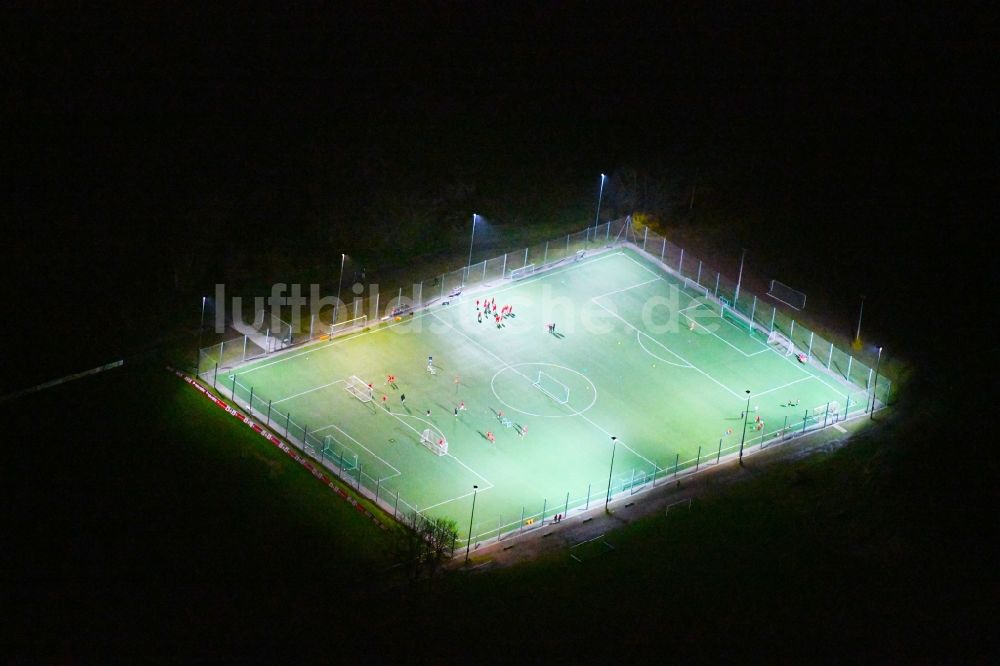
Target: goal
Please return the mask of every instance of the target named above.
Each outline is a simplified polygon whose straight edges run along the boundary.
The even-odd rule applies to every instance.
[[[510,273],[510,279],[516,281],[528,277],[534,273],[535,268],[535,264],[529,264],[517,269],[513,269]]]
[[[839,402],[833,401],[826,405],[821,405],[812,409],[812,416],[816,418],[824,416],[828,414],[836,418],[839,414],[840,410]]]
[[[364,328],[367,324],[367,315],[361,315],[361,316],[341,322],[335,323],[331,325],[329,335],[332,337],[346,331]]]
[[[690,278],[684,278],[684,289],[695,291],[700,297],[707,298],[709,297],[709,293],[708,289]]]
[[[564,404],[568,403],[570,391],[568,387],[546,373],[539,371],[537,378],[533,385],[559,404]]]
[[[784,355],[791,355],[796,351],[793,343],[787,336],[776,330],[770,332],[768,336],[767,343],[773,346]]]
[[[428,428],[421,433],[421,444],[437,455],[441,456],[448,454],[448,441],[441,435]]]
[[[356,398],[362,402],[371,402],[374,397],[374,389],[368,385],[370,384],[357,377],[352,375],[346,382],[345,390]]]
[[[771,279],[767,295],[797,310],[804,309],[806,302],[806,294],[800,291],[794,289],[776,280]]]

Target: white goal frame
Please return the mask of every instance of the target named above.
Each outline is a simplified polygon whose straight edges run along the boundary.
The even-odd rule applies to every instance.
[[[533,275],[535,268],[535,264],[532,263],[516,269],[512,269],[510,273],[510,278],[513,282]]]
[[[537,378],[533,385],[556,402],[560,404],[567,404],[569,399],[570,391],[569,387],[542,371],[539,371]],[[549,388],[543,385],[543,378],[561,388],[563,392],[562,396],[552,392]]]
[[[827,405],[821,405],[813,408],[812,412],[812,416],[816,418],[824,416],[828,414],[832,416],[838,416],[840,409],[839,401],[832,401]]]
[[[769,333],[767,340],[768,345],[770,345],[780,348],[778,349],[784,348],[784,355],[790,355],[795,353],[795,347],[793,342],[785,335],[779,331],[774,330]]]
[[[371,402],[374,398],[374,389],[369,387],[369,383],[353,375],[346,381],[345,390],[363,403]]]
[[[340,333],[356,328],[364,328],[367,324],[367,314],[362,315],[342,322],[331,324],[329,332],[330,338]]]
[[[776,280],[771,279],[767,295],[789,306],[796,310],[801,310],[805,307],[806,301],[806,294],[800,291],[794,289]]]
[[[429,450],[439,456],[448,455],[448,443],[446,438],[429,428],[421,432],[421,444]]]
[[[694,280],[688,278],[684,278],[684,288],[693,290],[698,292],[702,298],[709,298],[709,291],[707,287],[701,285]]]

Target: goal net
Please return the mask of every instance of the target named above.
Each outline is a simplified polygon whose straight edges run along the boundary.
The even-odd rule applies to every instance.
[[[707,298],[709,297],[709,292],[707,288],[688,278],[684,278],[684,289],[696,292],[700,297]]]
[[[539,371],[536,381],[532,384],[537,388],[559,404],[567,404],[570,391],[568,387],[546,373]]]
[[[448,441],[441,435],[428,428],[421,433],[421,444],[434,453],[439,456],[448,454]]]
[[[796,310],[800,310],[804,308],[806,301],[806,295],[802,292],[793,289],[776,280],[771,280],[767,295],[788,305]]]
[[[357,377],[352,375],[347,381],[345,388],[346,391],[362,402],[371,402],[374,397],[374,389],[368,385],[370,384]]]
[[[812,417],[822,417],[828,414],[831,416],[838,416],[840,409],[839,402],[833,401],[827,405],[823,405],[813,408],[812,413]]]
[[[363,328],[367,325],[367,315],[362,315],[352,319],[332,324],[330,327],[329,335],[332,337],[346,331]]]
[[[767,343],[775,348],[784,355],[792,355],[795,351],[794,345],[788,337],[780,332],[775,330],[770,332],[768,336]]]
[[[517,269],[513,269],[510,273],[511,280],[519,280],[527,277],[533,274],[535,269],[535,264],[529,264]]]

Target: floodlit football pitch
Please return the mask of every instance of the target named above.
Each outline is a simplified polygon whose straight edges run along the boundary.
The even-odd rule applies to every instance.
[[[235,386],[238,403],[246,404],[252,390],[255,415],[281,434],[306,442],[306,452],[369,490],[388,511],[455,518],[464,543],[475,493],[474,537],[481,540],[528,528],[569,509],[603,506],[611,477],[611,494],[620,497],[738,451],[742,442],[751,447],[834,417],[854,400],[864,400],[865,390],[811,363],[803,363],[737,317],[721,316],[720,305],[632,249],[615,249],[520,279],[481,287],[397,320],[276,354],[218,375],[219,388]],[[493,314],[480,317],[484,299],[514,308],[498,327]],[[448,443],[445,456],[431,450],[441,438]],[[428,446],[420,440],[429,430],[435,442]]]

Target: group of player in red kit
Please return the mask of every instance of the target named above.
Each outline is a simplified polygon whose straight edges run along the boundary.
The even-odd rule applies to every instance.
[[[494,297],[489,299],[476,299],[477,321],[482,324],[484,315],[485,315],[488,322],[491,315],[492,315],[497,328],[501,328],[503,320],[509,317],[513,316],[513,306],[508,304],[503,305],[498,308]]]

